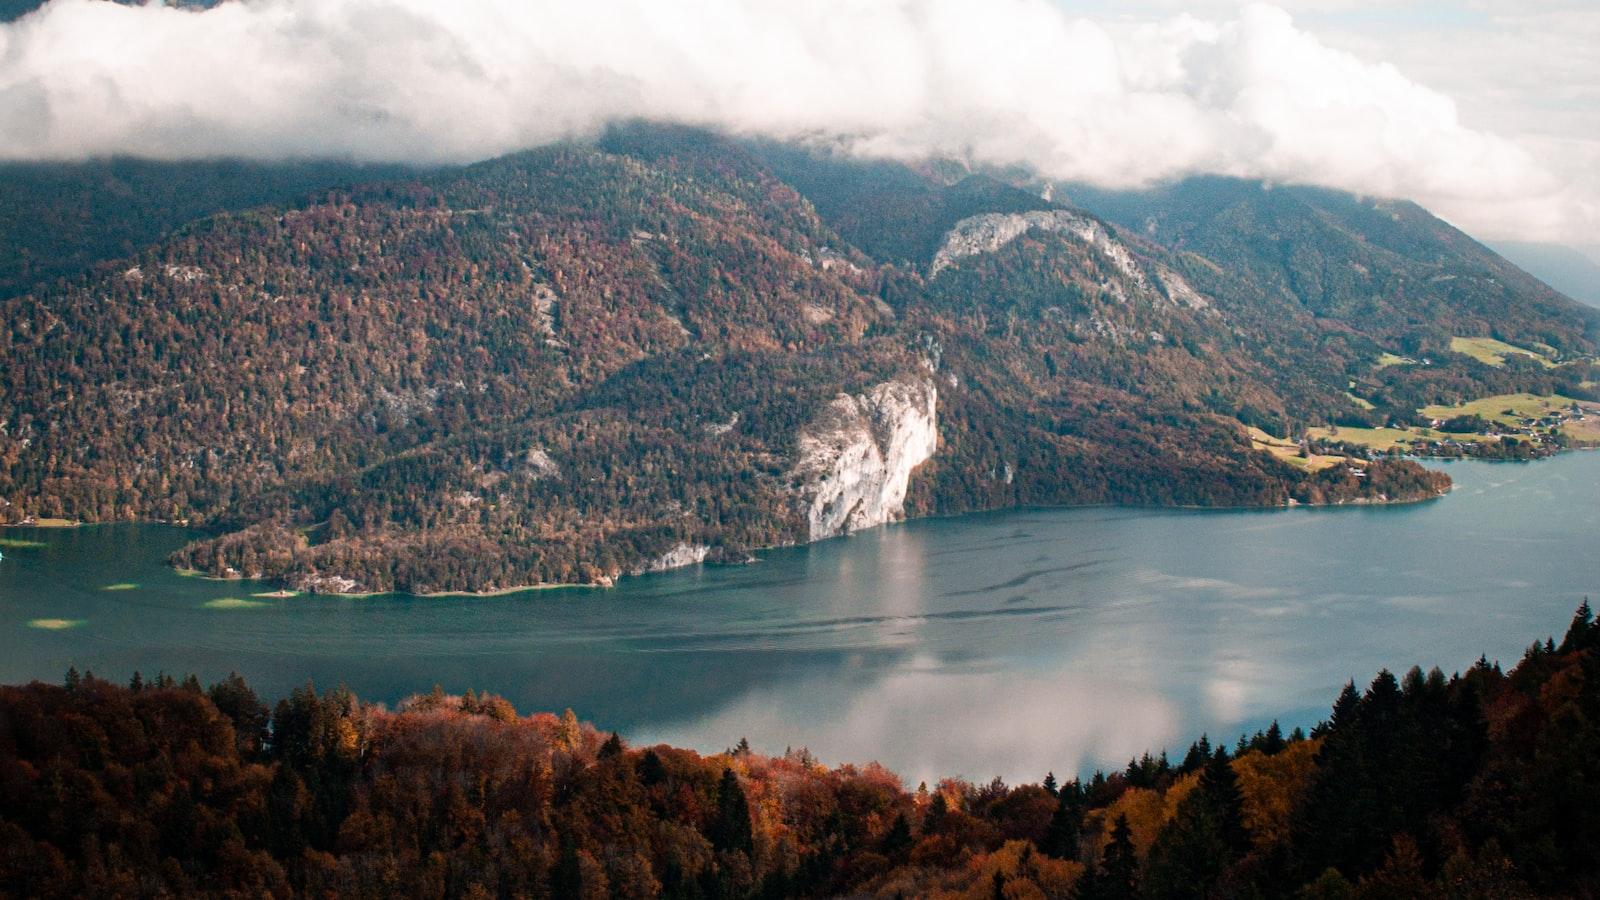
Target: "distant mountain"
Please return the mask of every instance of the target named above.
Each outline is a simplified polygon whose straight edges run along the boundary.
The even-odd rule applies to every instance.
[[[1600,264],[1578,250],[1555,244],[1497,242],[1492,245],[1496,252],[1556,289],[1573,298],[1600,308]]]
[[[1180,253],[1193,252],[1223,267],[1236,292],[1255,295],[1268,311],[1334,321],[1423,353],[1441,334],[1488,335],[1517,345],[1542,344],[1581,354],[1600,336],[1595,317],[1470,237],[1410,202],[1364,199],[1330,190],[1203,176],[1150,191],[1123,192],[1068,186],[1065,198]]]
[[[0,258],[0,297],[14,296],[65,275],[78,274],[98,262],[127,256],[169,234],[177,227],[214,214],[302,200],[315,192],[407,175],[405,167],[318,161],[267,163],[235,161],[159,162],[129,159],[114,159],[72,163],[0,163],[0,246],[7,250]]]
[[[174,561],[213,574],[277,578],[299,588],[351,592],[492,590],[540,582],[592,582],[704,560],[741,560],[753,548],[819,539],[911,515],[1042,504],[1272,505],[1434,497],[1448,481],[1406,461],[1320,468],[1264,450],[1247,425],[1284,438],[1315,424],[1409,422],[1422,405],[1515,390],[1592,395],[1598,314],[1560,296],[1416,207],[1226,185],[1227,205],[1167,202],[1125,229],[1126,211],[1101,195],[1080,200],[1105,218],[1024,191],[1005,174],[861,163],[671,127],[617,128],[595,146],[556,146],[448,171],[349,185],[347,169],[321,173],[346,185],[168,227],[169,203],[120,234],[165,234],[138,249],[0,303],[0,514],[10,522],[32,517],[184,520],[214,530]],[[103,257],[110,232],[42,207],[40,233],[0,232],[5,241],[63,247],[62,260]],[[1497,368],[1449,351],[1458,335],[1539,343],[1559,366],[1512,360]],[[1433,366],[1376,366],[1392,352],[1430,354]],[[63,209],[96,210],[103,191],[93,181]]]

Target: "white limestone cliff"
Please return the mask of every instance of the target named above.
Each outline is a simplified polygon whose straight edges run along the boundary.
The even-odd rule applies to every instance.
[[[1048,210],[1019,213],[989,213],[972,216],[957,222],[947,234],[930,267],[930,278],[964,258],[997,251],[1031,230],[1067,235],[1087,244],[1105,257],[1136,291],[1149,297],[1160,297],[1139,258],[1100,221],[1068,210]],[[1165,290],[1165,296],[1173,302],[1195,308],[1206,308],[1210,303],[1176,273],[1164,266],[1153,265],[1154,277]],[[1121,294],[1120,285],[1112,284],[1107,287]]]
[[[930,377],[903,377],[880,384],[861,395],[839,394],[800,435],[799,458],[793,473],[808,521],[808,539],[815,541],[904,518],[904,503],[912,471],[932,456],[937,446],[936,404],[938,391]]]
[[[711,548],[705,545],[693,545],[686,543],[679,543],[660,556],[634,569],[631,573],[636,575],[670,570],[699,564],[705,561]]]

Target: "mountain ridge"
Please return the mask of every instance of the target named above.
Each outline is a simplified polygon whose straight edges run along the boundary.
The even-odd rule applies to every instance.
[[[1470,267],[1492,265],[1430,235],[1420,212],[1404,233],[1436,253],[1430,271],[1477,279],[1469,289],[1400,291],[1379,322],[1360,318],[1373,305],[1330,280],[1312,309],[1261,259],[1235,272],[1176,240],[1173,247],[979,173],[921,173],[678,129],[641,125],[613,131],[594,146],[561,145],[422,176],[333,189],[285,207],[227,212],[181,228],[133,257],[3,302],[0,491],[5,518],[186,520],[218,531],[173,560],[211,575],[265,577],[320,591],[490,591],[543,582],[602,582],[672,563],[747,559],[748,552],[911,516],[1023,505],[1098,503],[1250,506],[1430,498],[1448,481],[1401,460],[1310,471],[1257,448],[1244,425],[1288,436],[1311,424],[1415,416],[1417,407],[1505,388],[1583,392],[1595,323],[1550,294],[1505,333],[1518,340],[1533,329],[1565,363],[1550,369],[1494,368],[1448,353],[1452,330],[1483,322],[1480,306],[1503,302]],[[800,467],[798,454],[842,403],[865,413],[825,467]],[[1424,371],[1372,368],[1381,351],[1440,348],[1441,365]],[[915,426],[909,404],[874,405],[896,383],[938,397]],[[1399,272],[1379,286],[1417,281],[1409,257],[1387,250],[1361,256]],[[935,263],[960,229],[999,236]],[[1374,403],[1358,407],[1345,389],[1353,377],[1373,382]],[[805,512],[824,493],[847,508]],[[1342,240],[1325,257],[1356,253],[1363,241]]]

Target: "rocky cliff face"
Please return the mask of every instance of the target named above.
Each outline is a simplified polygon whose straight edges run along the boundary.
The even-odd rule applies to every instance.
[[[630,573],[635,575],[666,571],[695,565],[705,562],[711,549],[709,546],[695,544],[679,543],[660,556],[635,569]]]
[[[794,472],[807,517],[809,539],[815,541],[904,518],[904,500],[912,470],[932,456],[937,446],[936,406],[937,390],[929,377],[906,377],[886,382],[860,395],[839,394],[800,436],[799,459]]]
[[[1100,221],[1068,210],[1050,210],[1021,213],[987,213],[960,220],[947,234],[930,267],[930,278],[964,258],[997,251],[1032,229],[1070,236],[1088,245],[1105,257],[1133,290],[1147,299],[1161,298],[1196,309],[1207,307],[1209,302],[1176,273],[1156,263],[1145,264]]]

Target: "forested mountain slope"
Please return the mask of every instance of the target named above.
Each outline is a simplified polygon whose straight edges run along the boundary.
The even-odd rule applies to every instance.
[[[1245,425],[1288,436],[1307,424],[1414,414],[1417,395],[1444,403],[1501,389],[1592,392],[1593,314],[1510,271],[1487,270],[1503,289],[1428,290],[1408,313],[1416,262],[1456,254],[1446,235],[1325,240],[1319,215],[1300,213],[1324,264],[1403,273],[1369,286],[1382,316],[1353,315],[1342,298],[1312,310],[1264,263],[1211,258],[1167,234],[1138,234],[959,167],[864,164],[673,128],[633,125],[590,145],[550,147],[459,169],[310,193],[294,203],[209,216],[127,256],[0,303],[0,516],[100,520],[139,518],[203,523],[219,534],[178,554],[177,564],[219,575],[268,577],[313,590],[492,590],[540,582],[608,582],[622,574],[707,559],[742,559],[750,548],[817,539],[909,515],[1025,504],[1097,503],[1272,505],[1434,497],[1448,481],[1403,460],[1314,470],[1256,449]],[[1480,328],[1514,306],[1518,340],[1540,339],[1562,364],[1492,367],[1446,352],[1427,370],[1374,368],[1381,354]],[[1379,381],[1372,410],[1345,393],[1356,378]]]
[[[1449,335],[1485,335],[1522,346],[1541,344],[1567,354],[1590,354],[1600,333],[1600,319],[1412,202],[1360,198],[1331,190],[1202,176],[1146,192],[1114,192],[1073,185],[1063,189],[1067,199],[1180,253],[1192,253],[1225,269],[1237,292],[1258,301],[1269,314],[1305,312],[1396,343],[1408,353],[1444,352]]]
[[[1582,252],[1562,245],[1527,242],[1497,241],[1491,246],[1496,252],[1570,297],[1593,306],[1600,307],[1600,264]]]
[[[43,288],[53,279],[79,273],[105,261],[127,256],[166,236],[180,226],[210,215],[300,200],[319,191],[408,175],[406,168],[319,161],[260,163],[233,160],[171,163],[129,159],[116,159],[71,163],[0,163],[0,248],[0,298]]]

